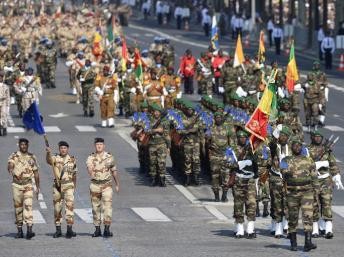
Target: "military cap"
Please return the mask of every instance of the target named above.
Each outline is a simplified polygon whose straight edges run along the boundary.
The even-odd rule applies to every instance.
[[[318,136],[323,137],[323,135],[319,130],[315,130],[311,132],[311,136],[315,136],[313,137]]]
[[[298,144],[302,145],[303,143],[299,137],[293,137],[291,140],[291,144],[293,145],[294,144]]]
[[[281,98],[279,101],[280,104],[290,104],[290,103],[289,99],[285,98]]]
[[[218,116],[223,117],[223,113],[221,112],[215,112],[214,115],[214,117],[220,117]]]
[[[241,96],[240,98],[236,93],[232,93],[230,96],[230,97],[232,100],[236,100],[240,101],[241,100]]]
[[[258,105],[258,101],[256,97],[252,96],[253,97],[249,97],[247,100],[249,101],[247,102],[253,105],[253,106],[257,106]]]
[[[152,103],[150,106],[153,111],[157,111],[162,112],[162,108],[156,103]]]
[[[291,133],[288,127],[284,125],[283,124],[281,131],[280,129],[280,133],[282,133],[289,137],[291,134]]]
[[[313,63],[313,65],[320,65],[320,64],[319,60],[315,60]]]
[[[94,143],[96,144],[97,143],[104,143],[105,142],[104,138],[102,138],[98,137],[94,139]]]
[[[245,131],[243,130],[239,130],[239,132],[238,130],[236,134],[237,136],[238,137],[248,137],[249,134]]]
[[[69,148],[69,144],[65,141],[60,141],[58,144],[59,147],[64,146]]]
[[[145,101],[141,103],[140,107],[143,108],[148,108],[149,107],[147,102]]]
[[[224,109],[224,107],[225,107],[223,103],[220,102],[216,102],[217,109]]]
[[[18,141],[19,144],[23,143],[28,144],[29,142],[29,140],[25,138],[20,138]]]

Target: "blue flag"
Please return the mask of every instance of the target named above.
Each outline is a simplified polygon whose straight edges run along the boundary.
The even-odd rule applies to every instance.
[[[216,16],[214,15],[212,19],[212,23],[211,36],[211,44],[212,48],[216,50],[217,49],[219,48],[218,35],[218,30]]]
[[[26,111],[23,116],[23,122],[27,130],[29,130],[33,129],[37,134],[41,135],[45,134],[45,132],[42,121],[43,119],[39,112],[36,102],[33,102],[29,108]]]

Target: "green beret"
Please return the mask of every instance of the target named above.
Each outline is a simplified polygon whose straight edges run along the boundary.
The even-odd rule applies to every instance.
[[[248,132],[247,132],[243,130],[239,130],[239,132],[238,130],[236,134],[237,136],[238,137],[248,137],[249,136]]]
[[[290,130],[287,126],[283,125],[281,130],[280,133],[282,133],[289,137],[291,134]]]
[[[299,137],[293,137],[291,140],[291,144],[293,145],[294,144],[298,144],[302,145],[303,143]]]
[[[140,107],[143,108],[148,108],[149,107],[147,102],[145,101],[141,103]]]
[[[221,102],[217,102],[216,105],[218,109],[223,109],[224,111],[224,107],[225,107],[223,103]]]
[[[214,115],[214,117],[219,117],[217,116],[223,117],[223,113],[221,112],[215,112]]]
[[[318,136],[323,137],[323,134],[318,130],[313,131],[311,132],[311,136]]]
[[[230,96],[230,97],[232,100],[236,100],[240,101],[241,100],[241,96],[240,98],[236,93],[232,93]]]
[[[153,111],[157,111],[162,112],[162,108],[156,103],[152,103],[150,106]]]
[[[279,103],[280,105],[285,104],[290,104],[290,103],[289,99],[285,98],[281,98],[280,100],[279,98]]]
[[[258,105],[258,101],[256,97],[253,96],[248,98],[248,102],[254,106],[257,106]]]

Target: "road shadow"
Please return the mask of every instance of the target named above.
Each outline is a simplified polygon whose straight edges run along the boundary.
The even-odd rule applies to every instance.
[[[93,232],[88,233],[82,232],[84,233],[78,233],[77,231],[73,231],[76,232],[76,237],[72,237],[71,239],[76,238],[80,236],[81,237],[92,237]],[[46,233],[45,235],[49,237],[53,238],[54,233]],[[64,232],[61,237],[58,238],[65,239],[66,239],[65,234]]]
[[[234,230],[224,229],[220,230],[218,230],[210,231],[216,236],[229,237],[233,237],[234,239],[235,232]]]
[[[290,246],[285,244],[271,244],[263,246],[266,248],[273,249],[278,249],[289,250]]]

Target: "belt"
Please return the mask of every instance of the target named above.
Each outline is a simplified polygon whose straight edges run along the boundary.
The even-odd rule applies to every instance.
[[[254,174],[248,175],[243,174],[239,173],[236,173],[236,176],[243,179],[249,179],[254,177]]]
[[[17,184],[18,185],[27,185],[32,183],[32,180],[31,179],[27,180],[20,180],[13,178],[13,183]]]
[[[321,175],[321,174],[318,173],[318,179],[324,179],[329,177],[331,175],[329,173],[325,173]]]
[[[273,175],[278,176],[281,178],[283,178],[282,174],[280,173],[282,172],[279,172],[273,169],[271,169]]]
[[[254,177],[254,173],[250,171],[240,170],[237,172],[236,171],[236,175],[240,178],[242,178],[247,179],[252,178]]]
[[[288,187],[291,186],[306,186],[311,185],[311,181],[298,181],[300,182],[294,181],[287,181],[287,185]]]
[[[148,96],[148,99],[154,100],[159,99],[161,99],[161,96]]]
[[[111,180],[98,180],[92,179],[91,182],[95,184],[105,184],[111,182]]]

